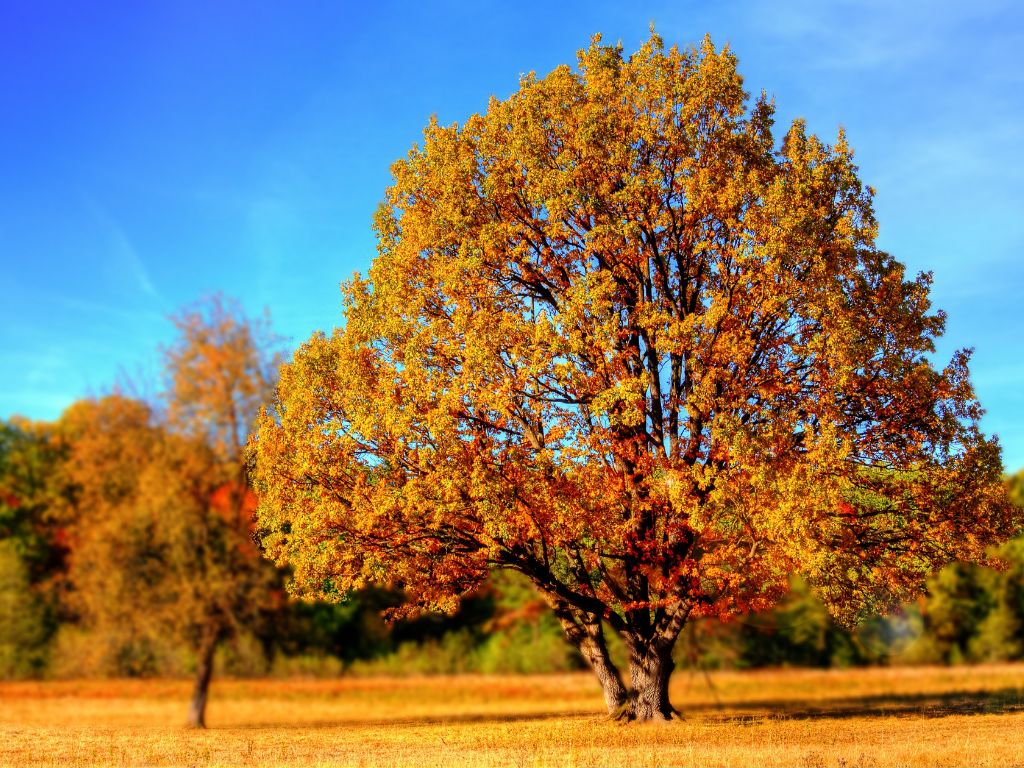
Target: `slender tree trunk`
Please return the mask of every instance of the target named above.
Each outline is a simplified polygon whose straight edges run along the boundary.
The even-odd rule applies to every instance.
[[[197,659],[197,666],[192,699],[190,705],[188,717],[188,726],[192,728],[205,728],[205,714],[208,697],[208,692],[213,670],[214,653],[217,645],[218,633],[215,628],[209,627],[203,633]]]
[[[602,688],[607,709],[610,714],[615,714],[621,709],[628,699],[628,693],[622,681],[619,671],[611,660],[599,621],[596,621],[596,634],[588,634],[580,645],[579,649],[584,658],[593,670]]]
[[[600,619],[595,616],[572,610],[568,605],[557,603],[554,606],[555,613],[561,623],[567,639],[576,647],[595,674],[602,688],[609,715],[617,715],[628,701],[628,693],[617,668],[610,658]]]

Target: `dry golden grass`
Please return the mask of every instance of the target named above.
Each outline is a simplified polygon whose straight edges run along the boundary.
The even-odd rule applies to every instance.
[[[215,681],[206,732],[182,729],[188,683],[161,681],[19,683],[0,685],[0,765],[7,766],[335,766],[804,766],[1024,766],[1024,666],[1002,665],[970,668],[717,673],[710,677],[677,672],[673,694],[687,719],[663,726],[624,725],[601,718],[601,698],[590,676],[349,679],[334,681]]]

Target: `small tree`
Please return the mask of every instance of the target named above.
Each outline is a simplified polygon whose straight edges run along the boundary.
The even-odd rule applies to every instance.
[[[380,247],[368,275],[345,285],[345,328],[311,338],[282,370],[277,417],[263,415],[253,449],[261,497],[258,514],[266,550],[294,567],[296,589],[336,598],[369,582],[397,582],[417,607],[448,608],[496,566],[521,572],[539,589],[602,684],[609,712],[642,720],[672,717],[668,693],[672,645],[689,618],[768,607],[784,593],[790,573],[802,573],[834,614],[850,620],[920,591],[932,569],[955,558],[976,559],[1019,524],[1002,491],[998,445],[981,434],[964,351],[939,371],[929,361],[945,319],[929,309],[929,275],[906,280],[902,264],[876,248],[871,189],[862,185],[843,134],[829,147],[795,122],[777,147],[772,135],[773,107],[763,95],[750,106],[732,53],[712,46],[667,51],[654,35],[633,57],[595,42],[579,55],[578,71],[562,65],[545,78],[525,76],[517,92],[460,125],[429,124],[422,144],[393,166],[394,181],[375,220]],[[605,627],[620,634],[628,650],[629,687],[607,653]]]
[[[244,440],[262,402],[271,396],[273,371],[279,363],[272,351],[274,340],[259,323],[250,322],[237,306],[218,297],[186,310],[173,319],[180,333],[177,342],[165,351],[166,388],[161,409],[118,395],[76,404],[62,417],[62,427],[71,448],[65,471],[74,498],[71,578],[75,588],[74,604],[84,624],[109,640],[107,652],[135,673],[153,672],[152,649],[170,638],[187,643],[196,657],[196,679],[188,717],[189,726],[203,727],[215,649],[271,606],[277,571],[262,558],[252,538],[252,517],[255,506],[243,457]]]
[[[164,351],[167,386],[165,396],[170,430],[212,451],[212,485],[191,516],[181,516],[178,541],[187,544],[179,553],[189,578],[190,609],[184,612],[197,653],[197,671],[188,724],[194,727],[205,727],[205,711],[215,651],[219,643],[267,604],[273,575],[252,540],[254,504],[244,453],[245,442],[261,407],[272,399],[280,357],[274,350],[279,340],[271,333],[268,318],[258,321],[248,319],[236,303],[216,296],[183,311],[173,318],[179,333],[178,341]],[[178,450],[179,484],[170,495],[194,499],[198,476],[187,468],[203,453]]]
[[[32,589],[27,566],[17,547],[17,542],[0,536],[0,628],[0,680],[15,678],[37,674],[43,669],[46,659],[46,643],[50,635],[45,606]]]

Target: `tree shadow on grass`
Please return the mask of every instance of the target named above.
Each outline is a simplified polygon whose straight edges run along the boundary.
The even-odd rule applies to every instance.
[[[883,694],[847,697],[815,701],[788,699],[753,701],[737,701],[686,708],[686,713],[699,714],[706,719],[723,720],[742,720],[747,718],[758,721],[766,718],[803,720],[914,716],[939,718],[954,715],[997,714],[1024,712],[1024,691],[1018,688],[1004,688],[999,690],[964,691],[944,693],[902,694]]]
[[[606,719],[600,711],[550,711],[527,713],[502,714],[473,712],[388,718],[349,718],[310,720],[284,723],[278,722],[255,722],[230,726],[234,729],[262,729],[266,728],[283,729],[332,728],[336,729],[388,727],[411,727],[466,724],[492,724],[521,723],[546,720],[571,720],[590,721]]]
[[[999,690],[919,694],[888,694],[847,697],[816,701],[781,699],[750,701],[731,701],[718,704],[681,705],[684,718],[754,725],[767,719],[817,720],[869,718],[923,717],[938,718],[955,715],[1001,714],[1024,712],[1024,691],[1017,688],[1004,688]],[[311,720],[291,723],[271,722],[257,722],[232,727],[247,729],[278,728],[335,728],[414,727],[452,725],[526,723],[547,720],[601,721],[607,719],[599,710],[589,711],[548,711],[502,715],[491,712],[472,712],[388,718],[380,717]]]

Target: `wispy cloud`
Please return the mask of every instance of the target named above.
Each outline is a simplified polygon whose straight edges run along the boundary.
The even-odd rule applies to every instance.
[[[104,266],[109,277],[116,284],[126,285],[129,289],[137,292],[166,306],[167,302],[158,290],[151,277],[142,258],[125,230],[109,211],[94,200],[87,199],[87,204],[98,226],[101,230],[106,248]]]
[[[900,67],[920,60],[948,43],[951,31],[1003,13],[1014,5],[1010,0],[981,0],[971,3],[957,1],[911,0],[895,3],[890,0],[849,0],[833,3],[823,3],[818,0],[802,0],[783,4],[775,0],[753,0],[746,16],[750,23],[767,37],[783,44],[814,41],[814,46],[801,46],[802,52],[812,57],[803,63],[818,69],[864,73]]]
[[[45,300],[58,304],[71,310],[95,317],[100,317],[119,324],[126,322],[137,323],[143,322],[152,323],[164,321],[166,313],[161,309],[142,309],[113,305],[65,295],[48,295]]]

